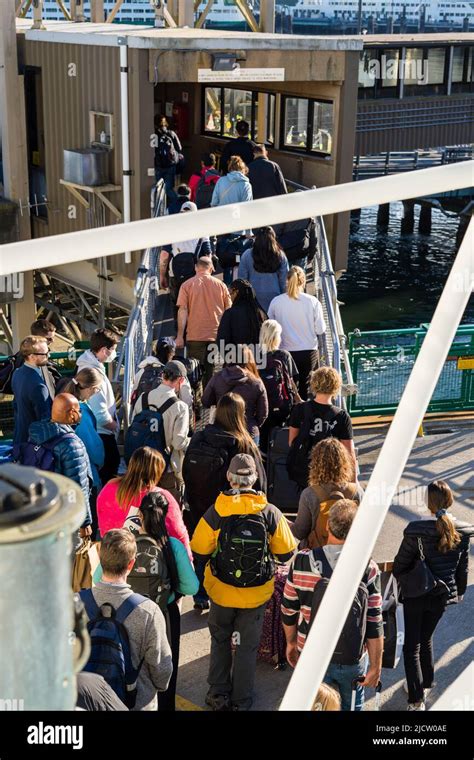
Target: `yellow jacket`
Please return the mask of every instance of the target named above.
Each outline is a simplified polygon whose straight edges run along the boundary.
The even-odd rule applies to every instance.
[[[281,562],[287,561],[292,557],[297,545],[286,519],[279,509],[267,502],[266,496],[262,493],[250,490],[244,491],[230,491],[219,494],[214,506],[209,508],[200,521],[195,531],[191,544],[193,553],[208,560],[217,548],[219,534],[224,520],[232,515],[252,514],[262,512],[266,519],[269,532],[269,544],[271,552]],[[244,588],[232,586],[221,581],[212,574],[208,561],[205,572],[204,586],[212,601],[224,607],[241,608],[255,608],[261,606],[271,598],[274,587],[273,578],[261,586]]]

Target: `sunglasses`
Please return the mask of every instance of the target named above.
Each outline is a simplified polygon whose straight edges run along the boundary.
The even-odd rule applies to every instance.
[[[46,352],[33,352],[29,355],[43,356],[47,356],[51,353],[49,350]]]

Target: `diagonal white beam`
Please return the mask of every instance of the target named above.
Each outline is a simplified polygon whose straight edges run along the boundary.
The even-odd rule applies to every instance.
[[[300,219],[314,215],[322,216],[367,206],[412,198],[467,187],[474,185],[474,160],[460,163],[329,187],[190,213],[140,221],[36,239],[31,241],[3,245],[0,249],[0,275],[57,265],[147,248],[193,238],[219,234]]]
[[[379,455],[352,527],[309,635],[280,707],[282,711],[310,710],[320,684],[324,676],[344,623],[391,503],[419,428],[472,291],[474,282],[474,217],[469,225],[439,301],[427,333]]]

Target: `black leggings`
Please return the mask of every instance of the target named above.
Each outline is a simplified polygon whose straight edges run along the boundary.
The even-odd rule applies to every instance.
[[[100,434],[100,437],[104,445],[105,455],[104,460],[104,464],[99,473],[103,487],[113,478],[117,476],[118,470],[120,463],[120,455],[114,434]]]
[[[163,692],[158,692],[158,711],[175,711],[176,708],[175,703],[177,680],[179,662],[180,644],[180,612],[177,601],[168,604],[168,617],[167,626],[168,640],[171,648],[173,669],[172,675],[167,690]]]
[[[433,634],[446,608],[447,596],[433,596],[429,594],[422,597],[406,599],[404,601],[405,638],[403,651],[404,657],[404,663],[408,689],[408,703],[415,703],[423,700],[425,688],[431,688],[433,684],[434,672],[434,665],[432,645]]]
[[[306,350],[302,351],[292,351],[291,354],[297,367],[299,376],[298,385],[300,395],[303,400],[307,400],[308,384],[309,375],[312,371],[318,368],[318,350]]]

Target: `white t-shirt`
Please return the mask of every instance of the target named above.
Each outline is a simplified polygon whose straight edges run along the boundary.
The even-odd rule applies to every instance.
[[[326,330],[326,326],[321,305],[317,297],[301,292],[297,300],[291,298],[285,293],[276,297],[271,301],[268,312],[269,319],[275,319],[282,326],[282,339],[280,348],[289,351],[314,350],[318,348],[317,336],[323,334]]]

